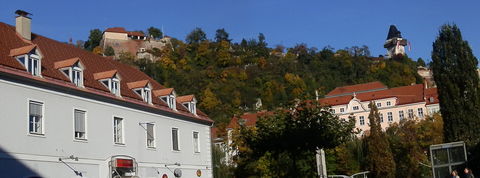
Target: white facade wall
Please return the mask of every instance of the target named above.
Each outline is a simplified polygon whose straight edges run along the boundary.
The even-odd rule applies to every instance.
[[[404,119],[409,119],[408,110],[411,109],[413,110],[414,118],[418,118],[423,119],[425,116],[433,114],[427,107],[425,102],[411,103],[409,104],[397,105],[396,98],[392,96],[392,98],[379,99],[374,101],[376,104],[379,103],[382,105],[378,108],[380,114],[383,114],[383,122],[381,122],[382,129],[386,129],[393,123],[399,123],[400,121],[399,111],[403,111]],[[335,114],[336,114],[341,118],[347,118],[350,116],[354,116],[356,119],[355,127],[363,131],[370,130],[369,121],[368,117],[370,112],[370,108],[368,108],[370,101],[360,101],[355,98],[353,98],[348,104],[331,106],[331,108]],[[423,112],[424,117],[420,117],[418,111],[419,107]],[[392,121],[388,121],[388,114],[390,111],[392,114]],[[364,125],[360,124],[360,117],[363,116],[364,120]],[[358,111],[352,108],[358,105]],[[388,107],[387,102],[391,102]],[[340,112],[342,107],[344,112]]]
[[[196,171],[201,169],[202,177],[212,177],[211,159],[210,126],[169,117],[112,104],[26,85],[0,79],[0,177],[27,177],[37,175],[47,178],[54,177],[75,177],[75,173],[57,159],[72,155],[79,158],[79,160],[63,159],[75,169],[82,173],[84,177],[109,177],[109,168],[108,163],[113,155],[128,155],[134,157],[138,164],[138,177],[162,177],[163,174],[167,174],[169,178],[174,177],[172,172],[166,168],[166,164],[172,171],[176,168],[181,168],[184,177],[197,177]],[[43,102],[44,136],[29,134],[28,120],[29,114],[29,100]],[[74,109],[79,109],[85,111],[87,120],[86,127],[87,141],[74,140]],[[120,117],[124,119],[124,145],[118,145],[113,142],[113,117]],[[146,130],[139,125],[139,123],[155,122],[155,149],[146,148]],[[180,151],[172,151],[172,136],[171,131],[172,127],[179,128],[179,143]],[[199,132],[200,146],[200,153],[194,153],[193,138],[193,131]],[[172,165],[180,162],[180,166]]]

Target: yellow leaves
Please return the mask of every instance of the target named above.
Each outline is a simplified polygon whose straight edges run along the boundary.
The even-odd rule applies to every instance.
[[[198,57],[199,56],[204,57],[208,55],[209,51],[209,43],[206,41],[205,41],[201,43],[200,44],[197,50]]]
[[[168,57],[162,57],[159,61],[161,65],[162,65],[167,68],[170,68],[175,70],[176,69],[176,65],[173,60],[172,60]]]
[[[200,105],[201,107],[207,109],[205,110],[211,111],[221,104],[221,102],[216,96],[210,89],[211,88],[208,88],[203,91]]]
[[[259,58],[257,63],[258,63],[259,68],[264,69],[265,68],[267,64],[267,60],[265,58],[261,57],[262,58]]]
[[[226,80],[229,75],[229,72],[227,70],[223,70],[225,71],[222,71],[220,75],[220,79],[223,81],[227,81]]]
[[[103,50],[100,46],[97,46],[93,49],[93,53],[99,55],[103,55]]]

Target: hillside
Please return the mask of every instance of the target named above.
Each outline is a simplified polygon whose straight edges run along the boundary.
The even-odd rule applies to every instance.
[[[329,91],[338,86],[375,81],[380,81],[391,87],[421,83],[421,79],[416,72],[417,63],[407,57],[392,59],[374,58],[369,56],[368,47],[354,47],[338,50],[326,47],[321,50],[310,48],[303,44],[288,48],[280,46],[269,48],[264,36],[260,34],[258,39],[243,40],[239,43],[232,43],[228,38],[212,41],[205,39],[187,39],[188,43],[173,38],[170,48],[155,49],[148,52],[160,58],[155,63],[145,59],[134,60],[131,54],[121,54],[120,61],[136,66],[153,78],[168,87],[174,87],[179,94],[194,93],[199,100],[199,107],[218,123],[227,123],[233,115],[256,110],[270,109],[282,106],[295,99],[313,99],[317,90],[320,98]],[[254,104],[261,98],[262,108],[256,108]]]

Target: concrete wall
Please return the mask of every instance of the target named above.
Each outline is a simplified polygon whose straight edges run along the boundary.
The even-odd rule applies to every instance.
[[[103,37],[103,39],[109,39],[124,40],[128,40],[128,35],[125,33],[108,32],[107,32],[104,32]]]
[[[65,159],[71,166],[83,173],[85,177],[108,177],[109,172],[108,163],[113,155],[128,155],[134,157],[138,163],[140,177],[161,177],[164,173],[171,177],[175,176],[164,166],[180,162],[181,166],[169,166],[172,170],[179,167],[183,172],[183,177],[196,177],[196,171],[200,169],[203,177],[212,177],[211,168],[210,126],[190,122],[102,102],[34,87],[0,79],[0,166],[0,177],[26,177],[37,174],[43,177],[75,177],[74,173],[65,165],[59,162],[58,158],[73,155],[80,159],[77,161]],[[34,135],[28,133],[28,106],[29,100],[43,102],[44,120],[44,135]],[[74,109],[80,109],[86,111],[87,124],[87,141],[74,140],[74,122],[73,115]],[[120,117],[124,119],[124,145],[118,145],[113,142],[113,117]],[[155,122],[155,129],[156,149],[146,148],[146,131],[138,123]],[[180,151],[172,151],[171,127],[179,128],[179,141]],[[200,153],[194,153],[193,142],[193,131],[199,132],[200,146]],[[24,171],[10,171],[17,169]]]

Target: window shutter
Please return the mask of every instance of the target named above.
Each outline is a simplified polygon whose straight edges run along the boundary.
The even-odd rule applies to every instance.
[[[153,133],[154,135],[153,128],[154,130],[154,125],[152,124],[147,124],[147,138],[151,140],[155,139],[154,138]]]
[[[29,111],[30,115],[37,116],[42,116],[42,104],[33,102],[30,102],[29,105]]]
[[[75,131],[78,132],[85,132],[85,112],[83,111],[75,110],[74,118],[75,120]]]

